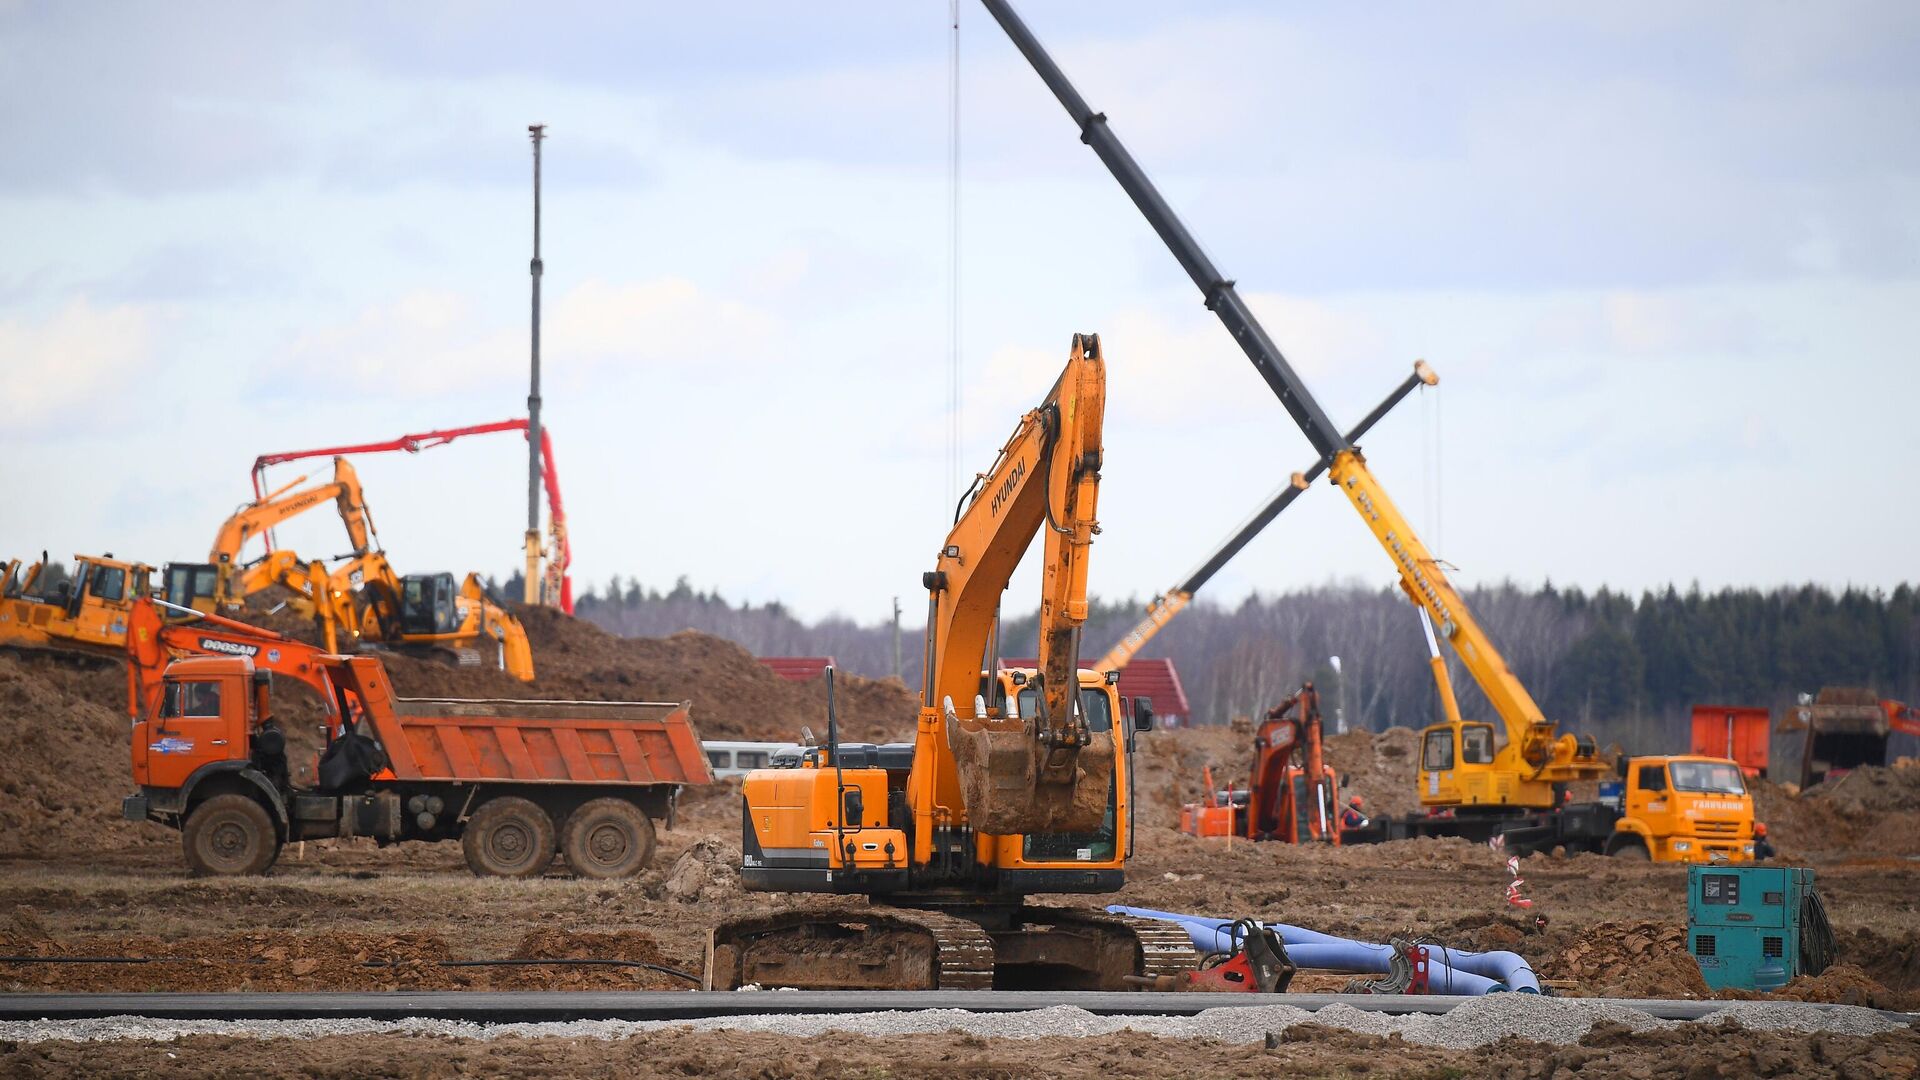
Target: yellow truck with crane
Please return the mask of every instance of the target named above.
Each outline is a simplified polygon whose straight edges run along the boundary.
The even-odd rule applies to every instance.
[[[1428,814],[1384,825],[1411,835],[1452,834],[1506,839],[1515,847],[1589,847],[1630,855],[1640,843],[1657,859],[1706,859],[1710,853],[1739,856],[1752,851],[1752,804],[1744,789],[1720,791],[1718,768],[1708,768],[1704,791],[1684,791],[1677,782],[1699,774],[1689,766],[1707,758],[1629,758],[1630,781],[1667,776],[1664,798],[1645,788],[1618,808],[1599,802],[1570,807],[1565,798],[1567,783],[1600,779],[1610,770],[1592,739],[1562,733],[1544,715],[1372,473],[1358,447],[1334,424],[1228,278],[1219,271],[1112,130],[1105,115],[1094,112],[1005,0],[982,1],[1075,122],[1082,140],[1096,153],[1202,293],[1205,300],[1318,453],[1320,464],[1394,562],[1401,586],[1426,620],[1447,720],[1423,730],[1420,798]],[[1462,721],[1431,635],[1435,626],[1487,698],[1501,723]]]

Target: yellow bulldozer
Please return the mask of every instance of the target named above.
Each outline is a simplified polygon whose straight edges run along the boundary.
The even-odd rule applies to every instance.
[[[73,571],[59,575],[44,551],[39,561],[28,566],[16,558],[0,565],[0,646],[84,654],[116,659],[124,654],[128,616],[134,601],[149,592],[152,567],[145,564],[115,560],[110,553],[104,556],[76,555]]]

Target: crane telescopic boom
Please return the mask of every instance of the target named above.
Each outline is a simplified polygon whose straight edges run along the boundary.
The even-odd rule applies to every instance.
[[[1367,468],[1365,460],[1329,418],[1228,279],[1216,267],[1113,132],[1104,114],[1095,113],[1005,0],[981,0],[1078,126],[1082,138],[1104,163],[1202,293],[1208,308],[1218,317],[1328,466],[1330,478],[1345,494],[1396,565],[1403,590],[1428,613],[1489,700],[1506,728],[1507,740],[1497,759],[1481,763],[1491,800],[1515,806],[1551,805],[1555,797],[1552,785],[1563,780],[1597,777],[1605,772],[1591,741],[1560,735],[1510,669],[1427,550]],[[1423,790],[1423,800],[1443,803],[1449,796],[1429,798]]]
[[[1093,666],[1098,671],[1122,670],[1153,637],[1191,602],[1193,595],[1280,514],[1327,469],[1331,461],[1323,456],[1307,469],[1293,474],[1288,485],[1251,517],[1197,569],[1181,583],[1153,600],[1142,619]],[[1424,361],[1417,361],[1411,374],[1384,400],[1346,435],[1348,442],[1356,442],[1418,385],[1437,385],[1438,377]]]

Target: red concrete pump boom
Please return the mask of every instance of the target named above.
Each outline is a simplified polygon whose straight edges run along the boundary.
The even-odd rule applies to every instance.
[[[252,474],[256,498],[263,497],[266,490],[264,475],[269,466],[312,457],[403,451],[413,453],[447,444],[462,436],[517,431],[525,435],[530,424],[524,417],[490,423],[404,435],[394,439],[342,446],[264,454],[256,457]],[[549,580],[557,579],[560,610],[570,615],[574,610],[570,572],[571,552],[563,501],[548,427],[543,425],[540,435],[543,482],[548,500],[553,549],[549,562]]]

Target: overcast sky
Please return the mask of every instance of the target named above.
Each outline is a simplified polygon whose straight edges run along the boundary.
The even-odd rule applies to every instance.
[[[877,621],[895,594],[914,612],[960,482],[948,467],[947,4],[59,4],[0,0],[0,456],[8,486],[0,550],[196,560],[248,489],[254,455],[523,415],[526,384],[531,121],[547,122],[545,397],[583,585],[616,573]],[[1910,4],[1323,5],[1025,0],[1022,13],[1251,302],[1338,424],[1351,424],[1423,357],[1443,384],[1408,401],[1364,443],[1376,472],[1461,580],[1622,586],[1894,583],[1918,577],[1920,401],[1912,383],[1920,312],[1920,7]],[[984,9],[961,5],[961,470],[976,472],[1057,375],[1075,331],[1101,332],[1111,366],[1095,593],[1147,596],[1177,581],[1313,451]],[[524,443],[499,437],[359,463],[382,540],[400,570],[512,571],[525,518]],[[1393,571],[1341,497],[1313,490],[1207,588],[1215,600],[1337,579],[1389,584]],[[339,523],[322,514],[281,536],[310,558],[344,549]]]

